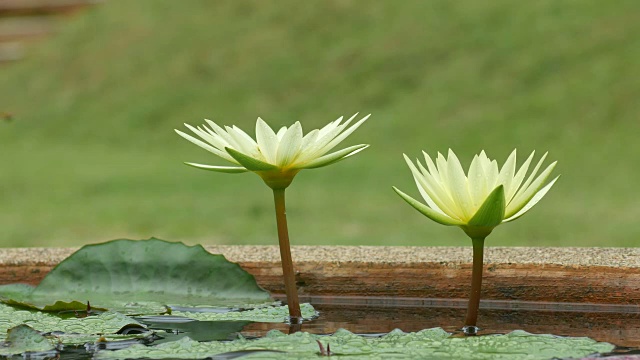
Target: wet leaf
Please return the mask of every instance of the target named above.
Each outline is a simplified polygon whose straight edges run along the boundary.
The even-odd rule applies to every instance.
[[[530,334],[523,331],[517,331],[504,335],[495,335],[458,338],[451,337],[442,329],[436,328],[408,334],[397,329],[381,337],[369,337],[359,336],[342,329],[330,336],[323,336],[300,332],[290,335],[286,335],[278,331],[271,331],[264,338],[253,340],[240,339],[232,342],[216,342],[200,343],[187,338],[150,347],[135,345],[129,348],[111,352],[98,352],[96,359],[148,358],[152,359],[171,358],[214,358],[219,354],[248,350],[265,350],[280,351],[285,353],[260,353],[249,356],[258,359],[297,359],[320,358],[318,340],[326,347],[330,344],[332,357],[354,359],[425,358],[450,359],[494,359],[498,360],[537,359],[548,359],[556,357],[582,357],[590,354],[609,352],[615,347],[607,343],[600,343],[588,338],[573,338]]]
[[[106,312],[98,315],[81,318],[75,318],[63,319],[59,317],[45,313],[40,312],[15,309],[9,306],[0,304],[0,339],[10,329],[23,324],[28,324],[32,329],[44,333],[54,333],[61,343],[68,344],[82,344],[95,341],[102,335],[110,335],[110,339],[125,339],[135,337],[142,337],[149,336],[150,333],[146,326],[131,318],[120,313]],[[125,335],[114,335],[120,332],[124,328],[132,328],[134,327],[144,334],[136,334],[135,336]]]
[[[26,353],[48,353],[55,354],[56,350],[56,343],[54,340],[46,338],[37,331],[27,325],[23,324],[12,328],[8,330],[6,340],[2,347],[0,347],[0,355],[4,356],[15,355]]]
[[[84,310],[88,300],[94,308],[108,309],[131,314],[155,314],[167,312],[167,306],[174,304],[197,306],[239,307],[245,304],[258,304],[272,301],[268,293],[257,285],[254,277],[236,264],[228,261],[221,255],[209,254],[201,245],[191,246],[154,239],[144,240],[116,240],[105,243],[85,246],[59,264],[34,288],[23,285],[0,286],[0,299],[6,303],[48,311],[73,310]]]
[[[230,337],[240,332],[247,325],[251,323],[250,321],[201,321],[193,320],[181,317],[150,316],[142,318],[142,321],[154,329],[181,333],[179,337],[188,336],[192,339],[198,341],[230,340]]]
[[[173,316],[179,316],[195,320],[206,321],[230,321],[228,320],[243,321],[266,322],[272,323],[283,322],[287,320],[289,314],[287,306],[277,306],[275,307],[264,307],[238,312],[229,312],[175,311],[171,312]],[[318,316],[318,312],[314,309],[312,305],[308,303],[301,304],[302,319],[309,320],[313,319]]]

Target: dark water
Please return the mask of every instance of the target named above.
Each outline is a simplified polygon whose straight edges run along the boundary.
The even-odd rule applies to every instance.
[[[640,305],[601,305],[504,301],[483,301],[477,324],[482,328],[478,335],[504,333],[519,329],[532,333],[568,336],[583,336],[617,345],[616,354],[640,354]],[[311,303],[321,313],[317,319],[304,322],[300,330],[318,334],[330,334],[341,328],[360,334],[383,334],[397,328],[407,332],[419,331],[426,328],[441,327],[450,332],[460,334],[466,311],[466,300],[452,299],[410,299],[342,297],[301,297],[301,301]],[[289,324],[274,323],[226,322],[222,324],[210,322],[194,322],[180,325],[180,321],[166,321],[162,323],[150,320],[146,323],[153,329],[160,330],[161,337],[153,343],[174,340],[187,335],[200,341],[232,339],[239,333],[246,337],[261,337],[274,328],[288,333]],[[61,354],[63,359],[90,359],[92,348],[66,348]],[[128,346],[128,344],[107,344],[108,347]]]
[[[609,342],[619,346],[640,348],[640,305],[603,305],[482,300],[478,321],[481,330],[479,334],[504,333],[519,329],[532,333],[546,333],[564,336],[586,336],[599,341]],[[331,297],[302,297],[301,301],[312,303],[321,314],[318,320],[303,324],[303,330],[314,333],[331,333],[341,327],[355,333],[385,333],[397,328],[407,332],[418,331],[427,328],[440,327],[450,332],[459,331],[463,324],[466,313],[467,300],[459,299],[438,299]],[[274,324],[252,324],[245,327],[243,333],[252,332],[259,336],[266,329],[273,328]],[[285,329],[283,325],[277,324],[279,330]]]

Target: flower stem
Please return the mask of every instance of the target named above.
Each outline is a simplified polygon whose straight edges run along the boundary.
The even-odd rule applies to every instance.
[[[280,189],[273,189],[278,233],[282,267],[288,306],[290,316],[292,321],[298,321],[302,319],[297,290],[295,282],[295,277],[290,248],[286,216],[285,197],[285,188]]]
[[[465,327],[476,327],[482,282],[483,264],[483,250],[485,238],[472,238],[473,248],[473,255],[472,278],[471,293],[469,298],[467,314],[465,322]]]

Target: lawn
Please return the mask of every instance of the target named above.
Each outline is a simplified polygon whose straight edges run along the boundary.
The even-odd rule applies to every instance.
[[[418,196],[402,154],[418,157],[422,149],[432,154],[453,148],[467,167],[473,155],[483,149],[501,163],[514,147],[522,160],[533,150],[559,162],[555,173],[563,175],[544,200],[520,220],[497,228],[487,241],[487,245],[540,246],[640,246],[640,69],[640,1],[452,1],[443,0],[392,2],[344,1],[169,1],[108,1],[65,21],[59,33],[35,46],[25,61],[0,67],[0,110],[14,113],[14,121],[0,123],[0,246],[68,246],[116,238],[159,238],[211,244],[276,244],[275,222],[271,192],[255,174],[230,175],[206,172],[182,165],[183,161],[225,165],[224,161],[183,140],[172,131],[184,123],[201,124],[204,118],[246,129],[251,135],[258,115],[275,127],[301,121],[307,131],[356,111],[373,116],[343,144],[371,143],[365,152],[331,167],[301,172],[287,192],[292,244],[397,245],[471,245],[461,230],[434,224],[407,205],[391,189],[391,185]]]

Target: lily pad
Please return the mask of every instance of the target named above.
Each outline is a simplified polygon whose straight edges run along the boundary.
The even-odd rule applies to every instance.
[[[144,321],[146,323],[156,331],[160,329],[174,333],[171,340],[175,340],[187,336],[193,340],[200,341],[212,341],[231,340],[231,336],[236,336],[247,325],[251,323],[250,321],[200,321],[192,320],[180,317],[166,317],[158,316],[145,318]],[[158,332],[161,337],[165,337],[162,333]]]
[[[8,330],[6,342],[0,348],[0,355],[5,356],[15,355],[29,353],[46,353],[52,355],[56,353],[56,343],[51,339],[47,338],[27,325],[23,324]]]
[[[248,350],[266,350],[279,351],[283,353],[271,353],[261,352],[247,356],[252,359],[306,359],[320,357],[319,340],[325,349],[329,343],[332,357],[342,357],[350,359],[387,359],[391,358],[416,359],[420,358],[439,359],[490,359],[494,360],[547,359],[558,357],[582,357],[590,354],[610,352],[615,346],[586,338],[575,338],[530,334],[523,331],[517,331],[504,335],[495,335],[460,338],[455,338],[440,328],[435,328],[413,333],[407,333],[397,330],[381,337],[368,337],[356,335],[346,330],[340,330],[328,337],[301,332],[287,335],[275,330],[270,332],[263,338],[255,340],[240,339],[232,342],[216,342],[202,343],[185,338],[172,342],[149,347],[135,345],[126,349],[111,352],[101,351],[96,354],[96,359],[114,359],[137,358],[162,359],[166,358],[185,359],[194,359],[212,357],[220,354]]]
[[[210,254],[201,245],[189,246],[182,243],[169,242],[152,238],[148,240],[116,240],[98,244],[85,246],[60,263],[35,288],[25,285],[15,285],[0,286],[0,300],[10,304],[47,311],[74,310],[84,310],[88,301],[95,308],[108,309],[131,314],[155,314],[169,312],[168,307],[174,304],[194,306],[239,307],[245,304],[259,304],[273,301],[267,292],[258,286],[253,276],[234,263],[229,262],[221,255]]]
[[[213,312],[173,311],[171,316],[179,316],[194,320],[205,321],[242,321],[263,322],[274,323],[283,322],[287,320],[289,316],[288,306],[276,306],[274,307],[262,307],[245,311],[231,312]],[[300,305],[302,316],[304,320],[311,320],[317,317],[318,313],[310,303],[304,303]],[[157,317],[161,320],[162,316]]]
[[[0,338],[10,329],[27,323],[31,328],[42,333],[56,333],[55,337],[64,344],[82,344],[95,341],[102,336],[108,335],[110,340],[115,340],[149,336],[151,333],[146,326],[135,320],[120,313],[108,312],[89,317],[64,319],[46,313],[15,309],[9,306],[0,304]],[[115,335],[125,329],[130,329],[134,328],[143,334],[129,335]]]

